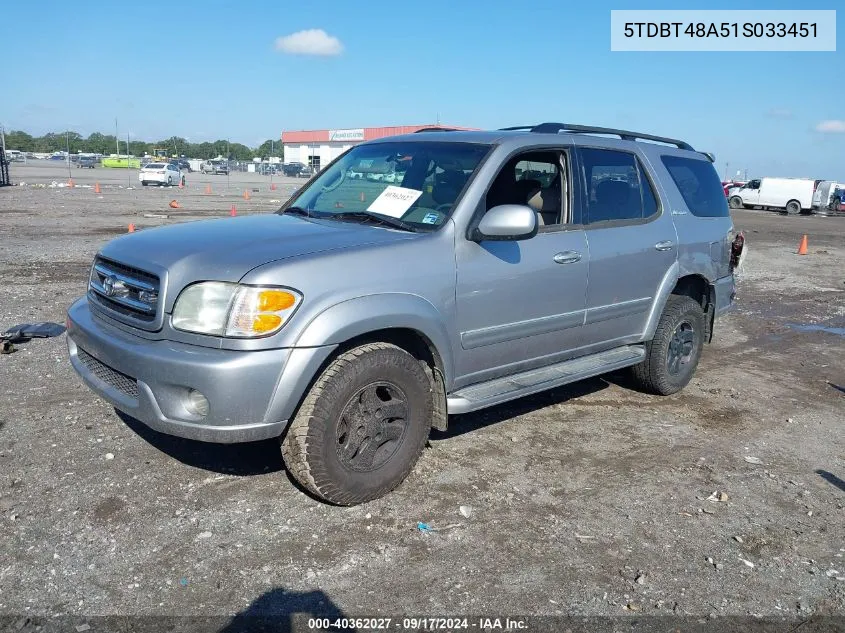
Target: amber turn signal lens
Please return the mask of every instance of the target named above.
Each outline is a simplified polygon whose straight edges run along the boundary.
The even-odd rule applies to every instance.
[[[278,328],[282,322],[282,317],[275,314],[260,314],[255,316],[252,326],[252,332],[261,333],[272,331]]]
[[[258,312],[276,312],[288,309],[295,304],[296,298],[290,293],[279,290],[266,290],[259,293]]]

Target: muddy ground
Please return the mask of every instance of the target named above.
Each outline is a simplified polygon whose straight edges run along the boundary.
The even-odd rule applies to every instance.
[[[18,352],[0,359],[0,615],[121,614],[231,615],[252,606],[266,612],[335,610],[352,615],[392,614],[749,615],[797,618],[845,612],[845,218],[787,217],[760,211],[738,211],[733,220],[747,235],[751,249],[741,278],[738,310],[721,320],[691,386],[673,397],[651,397],[629,389],[620,375],[591,380],[470,415],[452,416],[448,433],[435,433],[410,479],[385,499],[350,509],[327,506],[299,491],[286,475],[276,442],[225,447],[170,438],[123,419],[82,385],[68,364],[64,336],[22,344]],[[132,223],[142,227],[228,214],[233,203],[239,214],[272,211],[298,183],[288,179],[271,192],[268,177],[233,175],[226,193],[223,177],[189,175],[187,189],[127,189],[126,172],[100,169],[74,176],[77,185],[102,184],[99,196],[91,188],[32,187],[66,180],[60,167],[13,165],[13,178],[31,185],[0,189],[0,327],[42,320],[64,322],[65,308],[84,291],[88,266],[97,248]],[[795,254],[801,234],[809,235],[809,255]],[[447,529],[425,534],[416,529],[419,521]],[[175,198],[182,208],[175,212],[166,205]]]

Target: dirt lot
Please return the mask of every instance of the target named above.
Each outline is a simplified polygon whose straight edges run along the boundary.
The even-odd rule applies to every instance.
[[[740,283],[739,308],[721,321],[692,384],[679,395],[657,399],[628,389],[620,376],[596,379],[479,413],[452,417],[448,434],[435,433],[411,478],[385,499],[350,509],[325,506],[298,490],[287,477],[275,442],[220,447],[175,439],[122,420],[78,380],[68,364],[64,337],[29,342],[0,361],[0,615],[233,614],[253,605],[254,612],[283,614],[293,611],[383,614],[753,615],[804,619],[812,615],[845,615],[845,218],[785,217],[765,212],[739,211],[734,224],[747,232],[751,250]],[[267,178],[251,174],[224,176],[189,175],[187,190],[141,188],[121,170],[75,170],[76,185],[102,184],[99,196],[90,188],[32,187],[66,180],[67,170],[43,164],[13,167],[13,179],[29,185],[0,189],[0,329],[20,322],[63,321],[66,307],[84,291],[89,263],[99,246],[134,222],[138,228],[228,214],[233,202],[239,214],[272,211],[297,185],[287,178],[272,192]],[[806,232],[810,255],[798,257],[795,247]],[[424,535],[416,528],[419,521],[447,529]],[[468,519],[458,511],[461,504],[472,508]],[[182,209],[167,208],[177,198]]]

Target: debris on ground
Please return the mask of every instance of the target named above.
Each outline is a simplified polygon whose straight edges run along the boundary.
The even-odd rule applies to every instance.
[[[764,463],[763,462],[760,458],[752,456],[745,456],[744,459],[747,463],[758,465],[762,465]]]

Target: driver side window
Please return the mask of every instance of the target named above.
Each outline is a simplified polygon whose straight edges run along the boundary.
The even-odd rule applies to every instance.
[[[538,224],[542,230],[567,224],[569,216],[569,194],[568,179],[566,175],[566,153],[561,151],[535,151],[518,154],[507,162],[491,185],[486,197],[485,210],[504,204],[514,204],[530,206],[536,212]]]

